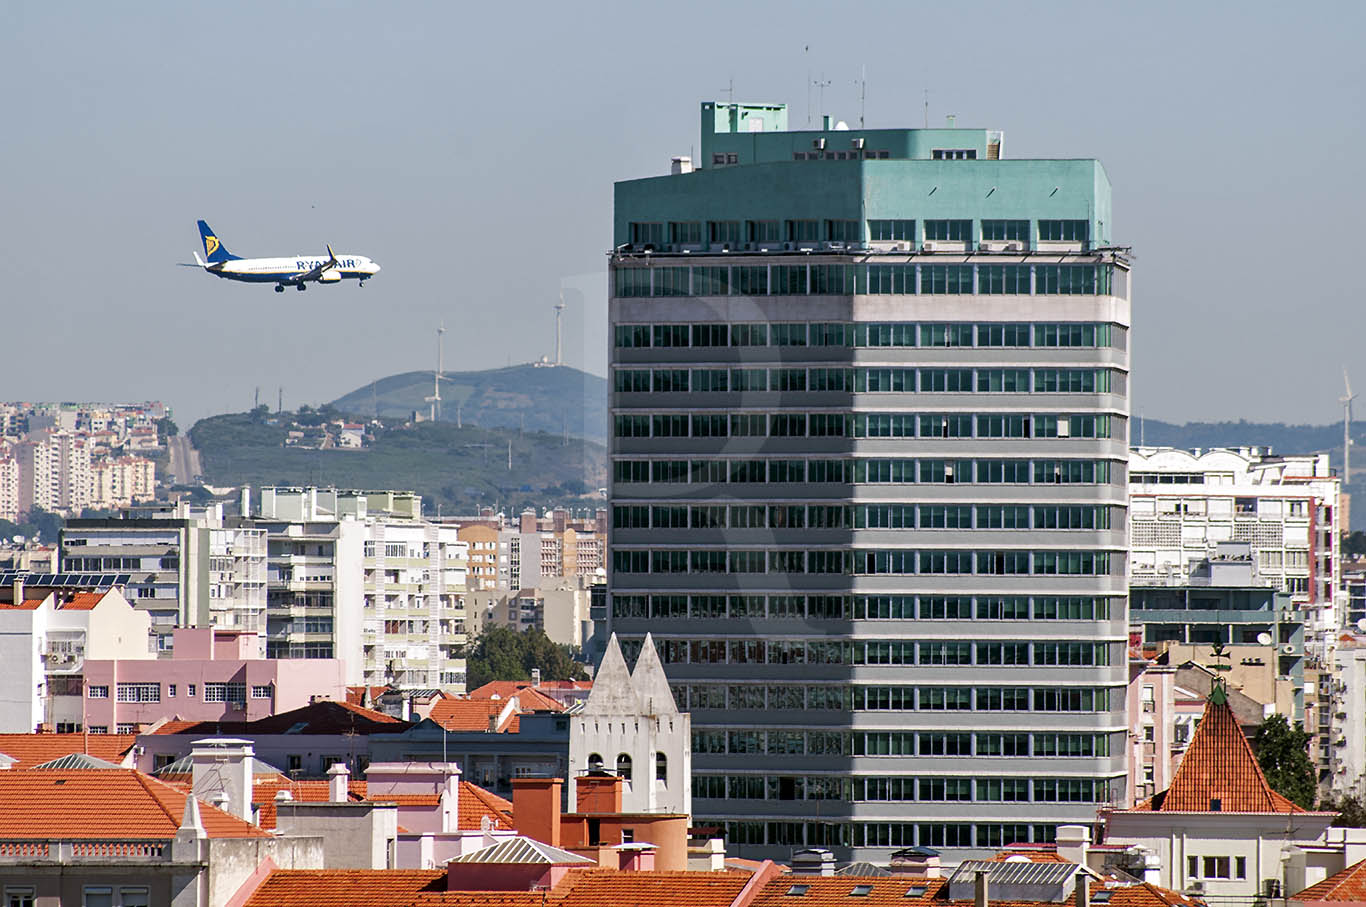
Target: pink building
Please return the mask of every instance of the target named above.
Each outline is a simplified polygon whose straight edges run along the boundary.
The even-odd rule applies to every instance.
[[[162,720],[203,721],[251,721],[308,705],[313,698],[346,700],[342,661],[334,659],[264,659],[253,656],[260,648],[255,633],[203,628],[175,628],[172,659],[118,660],[86,660],[84,667],[84,725],[137,733]]]

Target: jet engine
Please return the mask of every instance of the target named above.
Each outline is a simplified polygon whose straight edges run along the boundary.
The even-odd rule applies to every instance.
[[[321,273],[318,278],[319,282],[324,283],[338,282],[343,278],[339,270],[335,268],[331,268]]]

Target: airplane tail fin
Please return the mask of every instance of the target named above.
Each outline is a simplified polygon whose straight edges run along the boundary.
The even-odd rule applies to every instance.
[[[240,257],[231,254],[214,233],[207,223],[200,219],[197,223],[200,232],[207,262],[213,264],[237,259]]]

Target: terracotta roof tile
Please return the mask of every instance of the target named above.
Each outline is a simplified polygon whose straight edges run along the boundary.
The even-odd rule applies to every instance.
[[[438,701],[433,706],[429,717],[448,731],[481,731],[488,732],[490,719],[497,717],[507,705],[505,701],[486,699],[460,699],[452,698]],[[506,721],[503,727],[498,728],[499,732],[508,730]]]
[[[460,781],[458,809],[458,828],[463,831],[473,831],[482,829],[481,820],[486,816],[492,820],[496,830],[515,830],[512,820],[512,802],[469,782]]]
[[[291,780],[277,776],[267,776],[256,779],[253,788],[253,803],[259,808],[259,825],[265,829],[275,829],[277,824],[276,795],[282,790],[288,790],[294,802],[326,802],[330,800],[330,782],[323,780]],[[349,799],[354,803],[365,799],[366,782],[362,780],[351,780],[348,786]]]
[[[467,696],[472,700],[482,700],[497,699],[505,701],[516,696],[522,709],[533,711],[563,711],[564,707],[559,701],[539,691],[527,681],[491,681],[472,691]]]
[[[257,778],[254,786],[253,801],[258,808],[260,828],[273,829],[277,826],[276,796],[280,790],[287,790],[295,802],[327,802],[330,798],[329,782],[324,780],[292,781],[277,776]],[[492,819],[494,830],[513,831],[511,802],[469,782],[461,781],[459,785],[458,816],[458,829],[462,831],[478,831],[482,829],[481,820],[486,817]],[[439,795],[406,794],[402,795],[377,795],[374,802],[395,803],[401,806],[430,806],[434,808],[439,804]],[[350,802],[360,802],[368,799],[368,783],[363,780],[350,780],[348,788]]]
[[[19,771],[0,772],[0,825],[8,839],[113,839],[164,840],[173,838],[183,818],[187,796],[184,792],[130,768],[117,770]],[[230,814],[200,802],[201,821],[209,837],[220,838],[269,837],[266,832]]]
[[[106,592],[78,592],[58,607],[62,610],[93,610],[105,598]]]
[[[56,734],[0,734],[0,752],[19,760],[12,769],[24,769],[76,753],[86,753],[109,762],[122,763],[137,739],[135,735],[111,735],[71,733]]]
[[[1227,702],[1216,697],[1207,702],[1203,715],[1168,789],[1134,807],[1132,811],[1162,811],[1207,812],[1212,811],[1235,812],[1274,813],[1305,812],[1301,808],[1271,789],[1233,712]]]
[[[0,603],[0,609],[11,610],[35,610],[42,605],[43,600],[26,600],[19,604],[5,603]]]
[[[548,897],[547,903],[556,907],[677,907],[729,907],[751,877],[747,872],[725,872],[648,871],[628,872],[606,869],[575,869],[569,871]]]
[[[883,907],[917,905],[924,907],[943,907],[973,904],[972,899],[949,901],[944,890],[949,879],[896,876],[859,877],[849,876],[819,877],[787,874],[769,881],[753,902],[752,907],[870,907],[879,904]],[[1092,894],[1104,889],[1109,892],[1109,902],[1112,907],[1195,907],[1198,903],[1179,893],[1148,884],[1114,886],[1096,881],[1091,883]],[[992,907],[1057,907],[1056,902],[997,900],[992,898]],[[867,886],[867,893],[850,899],[852,890],[859,886]],[[794,885],[807,886],[800,897],[788,894]],[[912,888],[921,889],[920,894],[911,894]]]
[[[1291,896],[1293,900],[1304,902],[1313,901],[1348,902],[1361,903],[1366,902],[1366,859],[1346,868],[1340,872]]]
[[[396,733],[407,729],[412,723],[369,709],[336,700],[321,700],[302,707],[253,721],[227,722],[223,721],[183,722],[170,722],[155,731],[159,734],[197,734],[219,736],[227,734],[245,736],[288,733],[313,734],[345,734]]]

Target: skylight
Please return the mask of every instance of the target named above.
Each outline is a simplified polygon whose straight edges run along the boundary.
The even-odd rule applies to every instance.
[[[806,894],[809,886],[804,884],[795,884],[790,887],[786,893],[789,896],[800,897]]]
[[[913,897],[916,898],[923,897],[928,890],[926,886],[914,885],[909,887],[904,896],[909,898]]]
[[[849,896],[854,897],[865,897],[870,895],[873,889],[872,884],[861,884],[853,887],[849,892]]]

